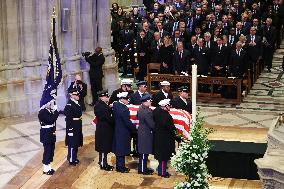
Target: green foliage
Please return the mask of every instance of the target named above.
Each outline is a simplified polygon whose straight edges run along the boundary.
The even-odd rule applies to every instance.
[[[196,123],[194,124],[194,128],[191,128],[190,135],[189,139],[184,139],[184,141],[180,143],[177,153],[172,157],[171,162],[172,166],[176,169],[177,172],[184,174],[186,178],[185,182],[178,183],[175,187],[177,189],[205,189],[209,188],[208,181],[209,176],[206,164],[205,164],[211,145],[209,144],[208,135],[213,132],[213,129],[203,128],[204,122],[203,118],[200,117],[198,113]]]

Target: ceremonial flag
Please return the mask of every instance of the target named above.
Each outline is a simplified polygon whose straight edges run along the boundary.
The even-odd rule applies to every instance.
[[[190,125],[191,117],[190,113],[187,112],[187,111],[179,109],[171,108],[169,112],[173,119],[174,124],[178,132],[184,136],[184,137],[189,138]],[[128,109],[129,107],[130,115],[130,119],[133,124],[137,127],[139,126],[139,121],[137,117],[137,112],[139,108],[139,105],[127,105]],[[92,124],[95,126],[97,122],[96,118],[95,117],[92,121]],[[156,107],[151,107],[151,109],[154,109]]]
[[[60,59],[57,46],[55,31],[55,11],[53,11],[53,13],[51,21],[51,34],[50,45],[48,63],[48,67],[46,77],[46,81],[41,100],[40,101],[40,108],[42,108],[48,103],[56,98],[57,94],[57,88],[60,83],[62,79],[62,71],[61,66]]]

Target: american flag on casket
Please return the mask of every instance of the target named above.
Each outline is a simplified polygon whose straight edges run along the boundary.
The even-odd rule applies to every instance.
[[[191,114],[186,111],[179,109],[171,108],[170,111],[170,115],[172,116],[174,123],[175,126],[178,132],[184,136],[184,137],[189,138],[190,123],[191,119]],[[130,115],[130,119],[134,125],[135,124],[138,128],[139,125],[139,121],[137,117],[137,112],[139,108],[139,105],[127,105],[128,109],[129,107]],[[92,122],[92,123],[95,127],[96,123],[96,118],[94,118]],[[153,109],[156,107],[150,107]]]

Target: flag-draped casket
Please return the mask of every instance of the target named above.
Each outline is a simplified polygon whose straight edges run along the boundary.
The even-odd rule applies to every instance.
[[[170,108],[170,115],[172,116],[174,123],[175,126],[178,132],[187,138],[188,138],[189,134],[191,117],[190,113],[189,113],[186,111],[179,109]],[[137,128],[139,125],[139,121],[137,117],[137,112],[139,108],[139,106],[137,105],[127,105],[129,109],[130,113],[130,119],[136,126]],[[94,118],[92,122],[93,125],[97,124],[96,123],[96,118]],[[150,107],[153,109],[156,107]]]

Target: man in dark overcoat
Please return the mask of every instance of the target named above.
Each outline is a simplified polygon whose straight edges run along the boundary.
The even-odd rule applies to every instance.
[[[105,58],[102,52],[102,48],[101,47],[97,47],[95,50],[95,53],[91,56],[86,56],[86,61],[90,64],[90,68],[89,72],[90,78],[91,89],[93,101],[91,104],[93,106],[98,99],[97,94],[97,92],[102,90],[102,84],[103,72],[102,67],[105,62]]]
[[[57,119],[59,114],[57,110],[57,106],[55,105],[54,104],[54,100],[51,101],[44,105],[44,101],[41,101],[41,108],[38,114],[39,121],[41,126],[40,133],[40,141],[43,145],[44,149],[43,156],[42,164],[43,162],[43,174],[49,175],[53,175],[55,171],[51,168],[50,164],[53,160],[54,152],[55,148],[56,136],[55,132],[56,130],[56,125],[55,123]]]
[[[149,175],[153,173],[152,169],[147,168],[148,155],[153,153],[153,130],[155,126],[155,124],[153,118],[153,113],[151,109],[150,110],[151,102],[151,97],[149,94],[145,94],[141,99],[142,104],[141,105],[138,110],[137,115],[139,121],[139,125],[137,133],[138,133],[138,152],[140,155],[139,161],[138,172],[140,174]]]
[[[79,147],[83,145],[82,123],[82,110],[80,106],[78,101],[79,99],[79,94],[77,90],[72,88],[69,92],[70,96],[70,100],[67,103],[64,110],[64,113],[66,117],[65,119],[66,121],[66,138],[65,142],[68,147],[67,161],[68,160],[70,165],[76,166],[79,162],[78,157],[77,159],[78,147]]]
[[[192,113],[192,104],[190,100],[189,99],[189,91],[187,86],[183,86],[178,89],[179,95],[180,96],[175,97],[171,102],[172,108],[181,109],[186,111],[190,113]]]
[[[95,150],[99,152],[99,160],[98,164],[100,165],[100,169],[104,170],[109,171],[113,170],[113,166],[108,165],[107,160],[107,154],[112,151],[113,136],[114,128],[114,120],[112,116],[112,111],[108,104],[109,98],[107,89],[102,91],[99,91],[98,94],[99,99],[94,108],[94,113],[96,117],[97,121],[95,135]]]
[[[116,156],[116,171],[119,172],[124,173],[128,173],[130,169],[125,167],[125,156],[130,154],[131,150],[131,133],[135,133],[136,132],[136,128],[134,124],[130,121],[130,112],[127,106],[128,102],[128,92],[122,92],[118,94],[119,101],[117,103],[117,101],[113,103],[113,114],[115,122],[115,126],[113,142],[113,151]]]
[[[86,109],[84,101],[84,99],[87,94],[87,84],[82,81],[80,74],[76,74],[75,77],[75,81],[71,82],[70,87],[69,85],[68,91],[72,89],[70,88],[76,88],[79,93],[79,103],[82,109],[82,111],[85,111]]]
[[[175,154],[175,142],[176,134],[175,127],[173,121],[173,119],[169,113],[170,107],[170,99],[164,99],[159,102],[159,107],[156,108],[153,112],[153,116],[155,124],[154,141],[154,157],[159,161],[158,170],[158,175],[166,178],[170,177],[170,175],[166,170],[167,166],[167,162],[171,157],[174,152]]]

